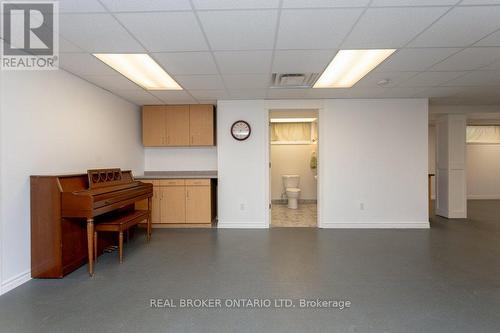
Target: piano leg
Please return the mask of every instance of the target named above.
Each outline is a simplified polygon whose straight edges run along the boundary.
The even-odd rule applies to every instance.
[[[148,199],[148,210],[147,229],[147,239],[148,241],[151,239],[152,227],[152,216],[151,211],[152,213],[152,199],[150,196]]]
[[[94,272],[94,255],[93,251],[94,235],[94,220],[90,218],[88,219],[87,220],[87,231],[88,251],[88,271],[90,276],[93,276]]]

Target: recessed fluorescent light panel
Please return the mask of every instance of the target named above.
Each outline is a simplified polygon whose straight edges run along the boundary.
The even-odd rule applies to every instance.
[[[370,50],[340,50],[313,86],[313,88],[350,88],[392,54],[397,50],[394,49],[374,49]]]
[[[313,122],[317,120],[317,118],[271,118],[270,121],[272,123],[296,123]]]
[[[182,90],[182,87],[159,65],[147,54],[93,54],[97,58],[143,88],[149,90]]]

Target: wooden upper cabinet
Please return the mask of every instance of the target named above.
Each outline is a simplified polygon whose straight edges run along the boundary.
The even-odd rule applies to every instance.
[[[168,146],[189,146],[189,121],[190,117],[189,110],[189,105],[165,105],[166,117],[166,137],[167,135],[166,144]]]
[[[156,105],[152,106],[144,106],[142,111],[143,135],[143,146],[161,146],[165,145],[166,135],[165,129],[166,117],[165,110],[164,106]]]
[[[152,106],[143,106],[142,116],[143,122],[143,146],[211,146],[215,145],[214,132],[215,123],[214,120],[214,107],[211,105],[156,105]]]
[[[212,105],[190,105],[190,146],[214,146],[214,109]]]

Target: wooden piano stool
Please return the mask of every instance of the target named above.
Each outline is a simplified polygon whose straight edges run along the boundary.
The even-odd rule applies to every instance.
[[[150,219],[150,210],[133,210],[127,212],[102,218],[95,221],[94,232],[94,237],[93,241],[94,245],[94,249],[95,261],[97,261],[97,252],[98,232],[119,232],[119,260],[121,264],[123,261],[123,233],[144,220],[148,220],[148,228],[146,234],[146,238],[149,242],[151,236]]]

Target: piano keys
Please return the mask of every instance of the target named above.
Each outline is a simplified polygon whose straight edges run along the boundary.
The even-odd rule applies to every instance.
[[[89,171],[85,174],[46,176],[31,176],[31,255],[32,277],[41,278],[60,278],[68,274],[88,261],[89,267],[89,275],[93,274],[93,258],[98,255],[93,250],[94,223],[99,221],[99,216],[109,217],[118,212],[125,213],[133,211],[135,202],[146,199],[150,201],[153,194],[152,185],[134,180],[132,172],[118,169],[97,169]],[[149,239],[151,233],[151,218],[147,218],[147,234]]]

